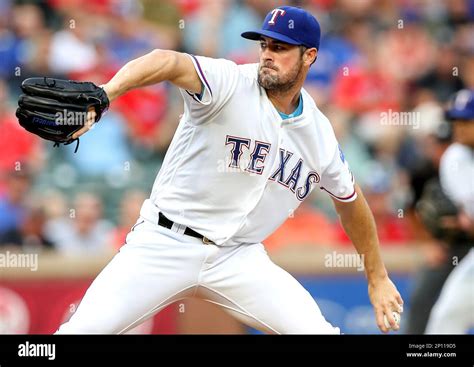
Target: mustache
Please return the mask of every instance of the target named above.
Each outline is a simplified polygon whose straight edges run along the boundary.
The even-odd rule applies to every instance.
[[[277,69],[272,63],[268,62],[266,63],[261,64],[260,69],[260,70],[264,67],[266,67],[276,71],[278,71],[278,67]]]

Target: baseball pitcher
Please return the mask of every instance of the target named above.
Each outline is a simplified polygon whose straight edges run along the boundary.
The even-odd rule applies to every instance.
[[[127,236],[126,243],[90,286],[75,314],[59,328],[58,333],[123,333],[151,317],[169,304],[185,297],[197,297],[219,305],[240,320],[257,329],[271,333],[305,333],[338,334],[340,330],[326,321],[314,299],[294,277],[271,261],[262,243],[316,188],[325,191],[332,198],[343,225],[359,253],[364,256],[369,296],[374,308],[377,325],[386,333],[385,315],[392,329],[399,329],[392,313],[401,311],[402,299],[388,275],[381,258],[374,219],[341,151],[330,123],[307,92],[302,87],[309,69],[316,60],[320,43],[320,25],[313,15],[299,8],[283,6],[271,11],[266,17],[261,30],[242,33],[243,37],[260,43],[260,63],[242,65],[223,59],[215,59],[165,50],[156,50],[127,64],[103,87],[85,85],[90,93],[81,110],[90,112],[88,122],[79,130],[69,129],[59,142],[70,143],[84,134],[116,98],[133,89],[167,81],[178,87],[184,100],[184,113],[149,197],[144,203],[138,220]],[[25,82],[23,100],[17,114],[22,124],[34,132],[38,125],[48,130],[41,135],[54,141],[53,126],[47,120],[63,103],[77,105],[81,100],[70,101],[70,90],[83,89],[77,84],[58,90],[50,79]],[[62,103],[39,103],[35,98],[58,100]],[[39,118],[36,113],[39,105],[43,108]],[[54,110],[44,114],[45,105]],[[39,85],[34,89],[27,83]]]

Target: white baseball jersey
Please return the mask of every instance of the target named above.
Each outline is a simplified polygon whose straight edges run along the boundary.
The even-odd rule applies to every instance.
[[[474,150],[464,145],[457,143],[453,143],[446,151],[442,157],[440,164],[440,178],[442,187],[448,197],[459,207],[463,208],[468,216],[474,219]]]
[[[266,92],[257,82],[258,64],[237,65],[229,60],[190,56],[205,89],[200,97],[181,89],[184,100],[185,111],[154,184],[151,196],[142,207],[142,216],[146,217],[147,213],[161,211],[171,220],[191,228],[220,245],[228,246],[240,243],[257,243],[262,241],[284,222],[316,186],[340,201],[353,201],[356,197],[353,177],[341,151],[329,121],[317,107],[308,93],[302,88],[303,111],[299,116],[283,120],[267,96]]]

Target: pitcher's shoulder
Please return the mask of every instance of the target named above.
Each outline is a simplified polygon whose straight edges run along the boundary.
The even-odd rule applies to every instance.
[[[316,103],[309,93],[302,87],[301,93],[302,93],[305,112],[311,117],[316,128],[323,130],[328,130],[333,131],[332,125],[330,121],[326,115],[319,109]]]
[[[259,64],[257,63],[252,63],[250,64],[243,64],[237,65],[237,67],[241,76],[248,79],[257,81],[258,75],[258,68]]]

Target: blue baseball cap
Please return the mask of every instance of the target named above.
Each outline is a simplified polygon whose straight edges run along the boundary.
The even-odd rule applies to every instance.
[[[474,90],[470,89],[463,89],[454,94],[449,103],[449,107],[446,111],[445,116],[447,120],[469,120],[474,119]]]
[[[260,40],[261,36],[265,36],[282,42],[294,45],[303,45],[309,48],[314,48],[319,49],[321,32],[320,25],[313,15],[301,8],[286,6],[281,6],[270,11],[267,15],[263,23],[261,30],[244,32],[240,35],[244,38],[252,40]]]

